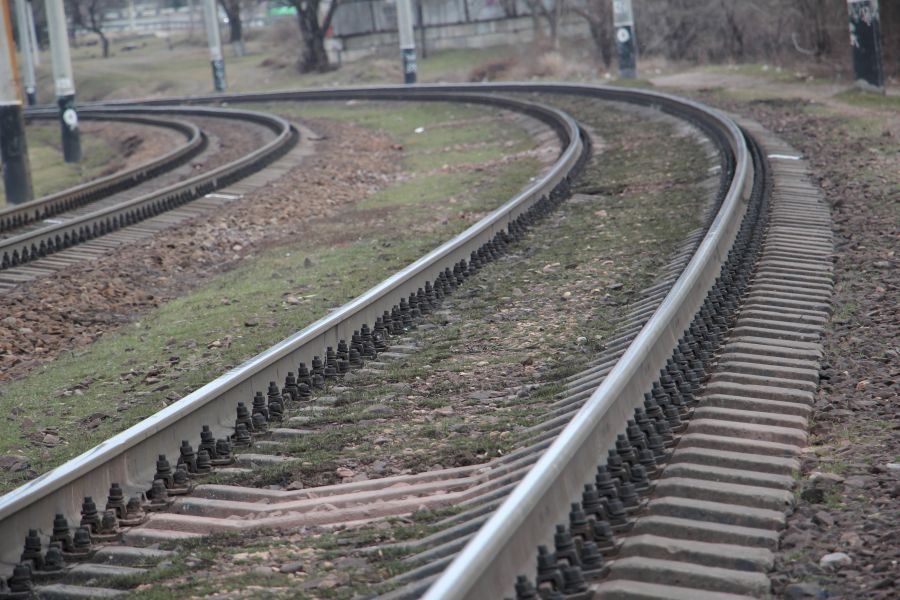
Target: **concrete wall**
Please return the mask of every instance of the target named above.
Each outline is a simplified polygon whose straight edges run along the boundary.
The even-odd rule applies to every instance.
[[[434,26],[427,26],[424,30],[426,51],[465,48],[480,48],[527,43],[534,39],[534,20],[529,16]],[[396,31],[385,31],[373,33],[338,36],[329,39],[328,48],[331,59],[335,62],[349,62],[372,54],[386,48],[398,48],[399,42]],[[569,17],[561,24],[560,35],[568,38],[577,37],[587,37],[589,33],[586,22],[582,19],[575,17]],[[421,47],[423,32],[416,27],[415,36],[417,48]]]

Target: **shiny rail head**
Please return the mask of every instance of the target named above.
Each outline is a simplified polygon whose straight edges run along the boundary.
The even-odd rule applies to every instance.
[[[530,569],[536,546],[550,541],[554,524],[564,521],[564,513],[606,449],[613,444],[616,436],[674,346],[678,337],[690,321],[715,279],[732,243],[745,211],[752,170],[746,141],[736,124],[719,112],[686,100],[684,106],[717,126],[725,134],[734,154],[736,168],[728,192],[716,217],[690,262],[658,308],[599,387],[525,477],[425,594],[425,600],[441,600],[477,598],[499,598],[510,594],[516,575]],[[672,104],[681,101],[669,95],[637,91],[646,100]],[[581,94],[584,86],[576,86]]]

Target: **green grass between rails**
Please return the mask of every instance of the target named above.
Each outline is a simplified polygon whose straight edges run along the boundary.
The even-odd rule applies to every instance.
[[[107,169],[116,156],[116,149],[99,136],[82,134],[81,139],[84,160],[74,164],[65,163],[63,159],[59,126],[55,123],[34,123],[27,126],[26,132],[34,198],[39,198],[71,187],[100,175]],[[0,181],[0,208],[6,207],[6,196],[2,181]]]

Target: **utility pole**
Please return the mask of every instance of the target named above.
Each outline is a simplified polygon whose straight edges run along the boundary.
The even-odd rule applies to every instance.
[[[194,4],[194,0],[188,0],[188,17],[189,15],[188,37],[191,41],[193,39],[194,29],[194,11],[195,7]]]
[[[224,92],[226,89],[225,72],[225,67],[221,45],[216,0],[203,0],[203,10],[211,59],[214,88],[216,92]]]
[[[8,2],[1,0],[0,5],[0,159],[6,198],[13,204],[21,204],[33,198],[23,116],[21,93],[17,78],[17,69],[12,34],[12,25]]]
[[[36,30],[33,11],[33,6],[30,0],[27,1],[27,15],[29,32],[30,32],[29,38],[30,50],[32,54],[35,67],[41,66],[40,52]]]
[[[419,31],[421,52],[423,59],[427,59],[426,29],[424,19],[423,6],[422,4],[423,0],[416,0],[416,14]]]
[[[28,106],[34,106],[36,103],[36,92],[35,69],[32,50],[31,31],[28,18],[28,8],[26,5],[26,0],[15,0],[15,4],[19,37],[19,48],[23,59],[24,67],[23,78],[26,98]]]
[[[632,4],[631,0],[613,0],[614,22],[616,45],[619,67],[619,76],[625,78],[636,78],[636,50]]]
[[[75,106],[75,87],[70,55],[66,18],[63,6],[63,0],[46,0],[45,4],[48,30],[50,40],[53,75],[61,125],[63,153],[65,162],[72,163],[80,161],[82,156],[81,150],[78,117]]]
[[[398,29],[404,79],[404,83],[409,84],[415,83],[417,74],[415,40],[413,30],[413,14],[411,4],[411,0],[397,0],[397,7]]]
[[[857,86],[879,92],[885,93],[885,86],[878,0],[847,0],[849,16],[849,25],[854,73]]]

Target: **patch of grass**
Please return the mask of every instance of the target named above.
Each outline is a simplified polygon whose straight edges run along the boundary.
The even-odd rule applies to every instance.
[[[855,303],[851,302],[846,302],[838,305],[835,309],[833,315],[832,320],[837,321],[843,321],[848,319],[857,312],[857,307]]]
[[[820,462],[819,468],[822,472],[835,473],[833,474],[844,475],[850,470],[850,465],[843,461],[836,461],[834,462]]]
[[[649,79],[639,78],[613,78],[603,82],[607,85],[618,87],[637,88],[643,88],[647,89],[651,88],[655,88],[655,86]]]
[[[453,199],[453,203],[468,190],[477,177],[474,173],[432,173],[399,182],[387,189],[377,192],[362,202],[360,207],[415,205],[422,208]]]
[[[716,73],[733,74],[757,77],[762,77],[774,82],[814,84],[828,84],[834,81],[830,78],[819,77],[805,71],[792,68],[760,63],[741,63],[743,64],[711,65],[704,69]]]
[[[421,134],[415,134],[415,129],[421,127],[431,129],[437,125],[442,125],[436,131],[456,129],[458,121],[478,119],[497,114],[496,109],[474,105],[440,102],[385,102],[351,100],[344,103],[330,102],[274,103],[253,103],[245,105],[248,109],[275,112],[289,117],[305,119],[335,119],[387,133],[396,138],[406,146],[424,143],[417,140]],[[443,140],[449,143],[452,138],[444,137],[438,139],[421,137],[422,140],[433,139],[436,146]],[[491,140],[485,135],[480,141]],[[454,134],[441,133],[442,137]]]
[[[835,98],[853,106],[889,110],[900,110],[900,97],[870,92],[854,88],[845,91],[835,95]]]
[[[63,158],[59,126],[55,123],[33,123],[27,126],[26,133],[34,197],[39,198],[68,188],[96,177],[103,173],[115,159],[117,151],[102,138],[96,135],[82,133],[81,141],[84,158],[80,163],[66,163]],[[6,198],[2,180],[0,183],[0,208],[5,205]]]
[[[826,494],[824,499],[824,503],[828,508],[833,509],[840,509],[844,507],[844,502],[843,495],[839,492],[831,492]]]
[[[794,562],[804,560],[806,560],[809,555],[808,551],[802,549],[798,549],[784,555],[784,560],[788,562]]]
[[[422,81],[438,81],[449,77],[456,79],[462,74],[466,74],[475,66],[489,60],[499,60],[514,57],[519,49],[509,46],[500,46],[502,47],[443,50],[429,53],[428,57],[418,61],[418,74]]]

